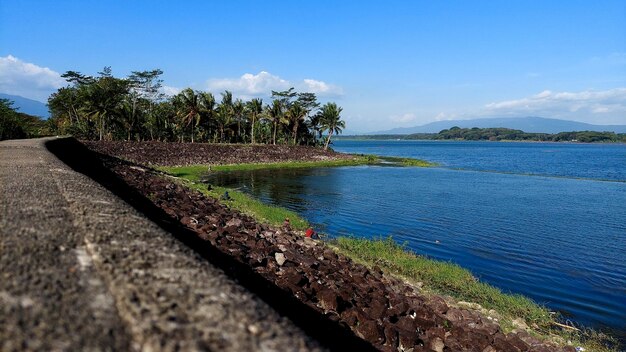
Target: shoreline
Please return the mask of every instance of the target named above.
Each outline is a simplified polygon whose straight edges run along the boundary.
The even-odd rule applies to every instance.
[[[319,167],[321,163],[317,163],[313,162],[313,163],[310,162],[305,165],[298,165],[298,167]],[[238,168],[242,168],[242,166],[234,166],[230,165],[232,166],[225,167],[221,169],[222,171],[226,170],[230,170],[230,171],[234,170]],[[252,166],[252,169],[256,169],[264,167],[262,166],[264,165],[254,164],[254,166]],[[217,172],[221,168],[213,166],[211,170]],[[373,267],[377,267],[376,263],[372,264],[370,259],[370,263],[364,263],[367,264],[371,264],[368,266]],[[196,177],[195,181],[191,180],[187,181],[192,183],[199,180],[196,173]],[[246,165],[248,166],[243,166],[243,169],[250,169],[251,165]],[[210,196],[214,198],[215,198],[216,194],[207,194]],[[469,302],[468,307],[472,307],[476,308],[476,306],[474,306],[470,303]],[[515,326],[513,327],[509,327],[509,329],[511,329],[517,327],[519,331],[519,326]],[[282,167],[279,165],[273,165],[275,166],[270,166],[273,167]],[[208,171],[205,165],[201,167]],[[358,259],[353,254],[352,259]],[[566,334],[567,337],[571,337],[571,334]],[[190,188],[193,188],[198,189],[198,187],[194,186]],[[336,165],[339,166],[349,166],[347,165]],[[265,164],[265,167],[268,167],[268,164]],[[189,176],[189,172],[187,172],[187,176]],[[481,307],[477,309],[482,309],[482,307],[478,306],[479,307]],[[161,171],[164,169],[160,167]],[[206,192],[202,192],[206,194],[208,193]],[[517,325],[523,325],[518,323]],[[345,246],[344,248],[344,253],[345,251]],[[388,266],[387,270],[388,268],[389,270],[389,264]],[[394,276],[398,276],[396,275],[391,275]],[[461,302],[464,303],[468,303],[466,302]],[[359,259],[363,259],[362,257]],[[475,279],[471,279],[472,281]],[[325,165],[328,166],[330,165]]]
[[[626,142],[619,141],[611,142],[596,142],[562,141],[543,141],[521,140],[478,140],[456,139],[413,139],[391,138],[372,139],[364,138],[351,138],[348,136],[342,137],[335,139],[338,141],[382,141],[405,142],[478,142],[501,143],[527,143],[534,144],[532,143],[561,144],[600,145],[626,145]]]

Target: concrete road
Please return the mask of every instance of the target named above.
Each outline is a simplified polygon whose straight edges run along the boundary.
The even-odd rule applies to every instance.
[[[46,149],[45,139],[0,141],[0,351],[44,350],[97,351],[122,350],[163,351],[179,350],[288,351],[320,350],[319,344],[287,319],[281,316],[269,306],[124,202],[89,178],[69,168]]]

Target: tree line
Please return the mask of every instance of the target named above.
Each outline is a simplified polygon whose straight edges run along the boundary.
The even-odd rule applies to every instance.
[[[14,102],[8,99],[0,99],[0,140],[30,138],[44,136],[48,136],[53,134],[49,124],[45,121],[38,117],[19,112],[17,108],[13,107]]]
[[[51,95],[48,104],[51,114],[50,122],[57,134],[70,134],[80,138],[92,140],[150,140],[188,142],[286,144],[301,145],[322,145],[327,149],[333,135],[340,134],[345,127],[345,123],[341,118],[342,108],[332,101],[321,106],[314,93],[298,92],[293,88],[283,91],[271,91],[271,101],[264,103],[260,97],[245,101],[234,97],[231,91],[226,90],[217,97],[210,92],[200,91],[187,88],[172,96],[166,96],[162,91],[162,70],[134,71],[126,78],[113,77],[111,67],[105,67],[96,77],[88,76],[75,71],[68,71],[61,76],[70,84]]]
[[[547,133],[531,133],[520,130],[504,128],[462,128],[455,126],[449,129],[444,129],[437,133],[418,133],[407,135],[378,135],[356,136],[343,136],[342,139],[352,139],[350,138],[369,140],[394,140],[398,139],[405,140],[457,140],[480,141],[534,141],[557,142],[576,142],[591,143],[606,142],[604,143],[619,142],[626,143],[626,133],[585,131],[562,132],[553,134]]]
[[[502,128],[462,128],[455,126],[449,129],[445,129],[434,135],[431,139],[440,140],[485,140],[498,141],[502,140],[515,141],[540,141],[561,142],[568,141],[589,143],[598,142],[626,142],[626,134],[617,134],[613,132],[580,131],[566,132],[561,132],[552,134],[548,133],[532,133],[514,129]],[[417,139],[417,135],[413,136],[409,134],[408,139]]]

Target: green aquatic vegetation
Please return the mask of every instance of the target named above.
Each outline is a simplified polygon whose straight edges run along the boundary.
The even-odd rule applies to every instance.
[[[379,156],[378,159],[388,163],[397,164],[403,166],[427,167],[431,167],[438,166],[438,164],[419,159],[407,158],[397,157],[393,157]]]
[[[311,161],[295,161],[264,163],[252,163],[221,165],[196,165],[173,167],[158,167],[159,170],[169,173],[178,177],[184,177],[198,182],[205,173],[212,172],[247,171],[265,169],[293,169],[297,168],[330,167],[354,166],[365,165],[386,165],[401,166],[424,167],[430,167],[437,166],[437,164],[418,159],[380,156],[370,155],[355,155],[351,158]]]

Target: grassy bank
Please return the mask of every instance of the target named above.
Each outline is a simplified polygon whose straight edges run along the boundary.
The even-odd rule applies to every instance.
[[[319,167],[335,167],[348,166],[371,165],[390,165],[401,166],[432,167],[437,166],[437,164],[418,159],[376,156],[372,155],[356,155],[352,158],[328,160],[308,161],[295,161],[268,163],[252,163],[221,165],[194,165],[179,167],[160,167],[161,170],[180,177],[184,177],[195,181],[199,181],[200,177],[207,172],[244,171],[267,169],[289,169]]]

